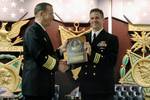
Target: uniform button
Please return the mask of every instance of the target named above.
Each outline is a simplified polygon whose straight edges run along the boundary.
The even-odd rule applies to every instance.
[[[45,56],[45,59],[47,59],[47,56]]]
[[[44,41],[48,41],[47,40],[44,36]]]
[[[93,73],[93,76],[97,75],[95,74],[97,73]]]
[[[53,73],[50,74],[53,75]]]
[[[86,75],[87,75],[87,72],[83,73]]]
[[[93,68],[96,68],[96,65],[94,65]]]
[[[87,68],[87,65],[84,66]]]
[[[103,52],[103,50],[100,51]]]

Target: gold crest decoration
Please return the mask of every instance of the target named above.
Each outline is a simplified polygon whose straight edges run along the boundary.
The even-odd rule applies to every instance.
[[[20,92],[21,90],[21,85],[22,79],[19,74],[21,66],[22,66],[22,62],[23,56],[16,57],[15,54],[13,55],[8,54],[11,53],[16,53],[20,52],[19,53],[23,51],[23,49],[22,45],[15,45],[22,42],[24,42],[23,41],[22,37],[19,36],[21,28],[21,27],[29,22],[29,20],[21,20],[21,19],[12,24],[10,32],[9,30],[8,32],[5,28],[8,23],[6,22],[2,22],[2,25],[0,29],[0,53],[1,51],[0,58],[0,87],[2,87],[6,88],[11,92]],[[3,59],[5,61],[10,60],[7,63],[3,63]],[[5,54],[2,54],[3,53]]]
[[[120,70],[120,74],[121,78],[119,82],[123,84],[136,84],[142,86],[144,90],[144,94],[147,96],[150,96],[150,32],[146,32],[142,31],[141,33],[135,32],[134,33],[133,35],[132,33],[132,37],[131,39],[135,42],[129,51],[128,49],[127,52],[122,61],[122,65]],[[125,70],[126,70],[125,68],[130,61],[131,68],[126,74]]]
[[[23,51],[23,50],[22,46],[14,46],[14,45],[23,41],[21,37],[19,37],[19,35],[21,27],[29,22],[29,20],[24,20],[24,21],[22,20],[20,21],[18,21],[13,24],[12,25],[11,29],[10,31],[6,31],[5,27],[7,24],[7,22],[3,22],[2,25],[1,29],[0,30],[0,50],[1,52],[12,51],[12,52],[15,51]],[[12,39],[16,39],[13,41],[12,43]]]
[[[0,63],[0,85],[1,87],[5,87],[6,88],[12,92],[17,92],[21,91],[21,83],[22,79],[19,75],[19,72],[21,67],[23,56],[19,56],[18,58],[15,58],[9,62],[5,64],[1,62]],[[7,55],[0,55],[0,58],[4,58],[5,57],[2,57]],[[9,56],[10,58],[10,55]]]
[[[59,28],[61,39],[62,44],[63,44],[65,40],[76,37],[79,37],[91,31],[91,29],[85,30],[85,28],[84,28],[81,30],[80,31],[78,30],[79,26],[79,22],[78,21],[74,22],[74,24],[75,30],[73,30],[70,28],[68,28],[68,29],[62,26],[59,26]],[[78,73],[79,73],[81,68],[79,67],[77,68],[72,70],[74,80],[75,79],[79,78],[78,77]],[[66,53],[64,53],[64,59],[67,59]]]
[[[78,30],[79,24],[79,22],[75,22],[74,24],[75,30],[74,32],[71,28],[67,28],[69,29],[62,27],[64,26],[59,26],[60,33],[61,37],[61,42],[64,43],[64,41],[70,38],[77,37],[79,37],[91,31],[91,29],[85,30],[85,28],[84,28],[80,31]]]

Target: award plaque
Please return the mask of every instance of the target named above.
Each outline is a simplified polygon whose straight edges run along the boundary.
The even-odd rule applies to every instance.
[[[70,38],[68,43],[67,46],[67,64],[75,64],[85,62],[87,61],[87,55],[85,49],[84,51],[84,47],[85,37],[83,36],[79,37]]]

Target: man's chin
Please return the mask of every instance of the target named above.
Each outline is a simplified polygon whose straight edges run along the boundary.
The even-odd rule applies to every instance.
[[[101,29],[97,26],[92,27],[93,29],[97,30]]]

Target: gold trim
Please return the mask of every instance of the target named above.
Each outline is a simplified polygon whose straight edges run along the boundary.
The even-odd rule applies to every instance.
[[[101,57],[103,57],[101,54],[97,53],[96,52],[93,62],[97,64],[99,61]]]
[[[22,78],[20,77],[19,76],[18,81],[17,87],[15,91],[16,92],[20,92],[21,90]]]
[[[23,46],[0,46],[0,52],[22,52],[23,50]]]
[[[128,24],[128,31],[150,31],[150,25],[146,25],[142,24],[144,25],[140,24],[136,24],[138,25],[132,24]]]
[[[48,55],[48,59],[47,60],[43,65],[44,67],[50,70],[52,70],[54,67],[56,63],[56,59],[55,59],[52,57]]]
[[[129,70],[124,77],[119,80],[119,83],[124,84],[136,84],[132,76],[131,71],[132,70]]]

